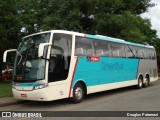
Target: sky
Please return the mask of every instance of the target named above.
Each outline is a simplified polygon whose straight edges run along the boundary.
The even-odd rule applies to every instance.
[[[157,30],[157,34],[160,39],[160,0],[153,0],[150,2],[156,3],[156,5],[155,6],[148,9],[148,12],[145,13],[141,15],[143,19],[144,18],[147,18],[151,20],[152,28],[153,29]]]

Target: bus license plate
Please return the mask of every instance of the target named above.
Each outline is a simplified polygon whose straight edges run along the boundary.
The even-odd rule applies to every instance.
[[[28,96],[25,94],[21,94],[21,97],[26,98]]]

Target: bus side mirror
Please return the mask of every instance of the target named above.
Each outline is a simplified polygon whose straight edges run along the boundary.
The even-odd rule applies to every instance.
[[[7,60],[7,53],[17,51],[17,49],[12,49],[10,50],[6,50],[3,55],[3,62],[6,62]]]
[[[39,43],[38,56],[40,59],[43,55],[45,45],[46,46],[52,45],[52,43],[41,43],[40,45]]]

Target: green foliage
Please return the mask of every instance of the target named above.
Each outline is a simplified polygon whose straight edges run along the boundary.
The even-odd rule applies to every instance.
[[[142,19],[138,16],[136,16],[127,11],[121,14],[117,14],[111,15],[109,19],[107,20],[107,24],[106,24],[102,26],[104,27],[99,30],[103,30],[102,33],[105,30],[109,36],[117,37],[120,38],[131,41],[135,42],[139,41],[137,42],[142,43],[144,42],[146,37],[143,32],[141,28],[140,27],[142,24],[143,26]]]
[[[18,32],[18,28],[19,29],[17,25],[15,24],[18,22],[16,16],[15,18],[17,11],[15,7],[15,0],[0,0],[0,72],[2,68],[2,59],[3,51],[8,48],[11,47],[15,46],[15,44],[13,43],[15,43]]]
[[[42,31],[53,29],[59,29],[75,31],[87,33],[92,34],[100,34],[108,36],[115,37],[135,42],[142,43],[146,42],[152,45],[156,46],[157,50],[159,49],[160,43],[155,30],[152,30],[150,21],[147,19],[141,19],[140,15],[148,10],[148,8],[155,5],[149,0],[4,0],[0,0],[0,42],[1,52],[8,48],[16,48],[20,38],[26,35],[37,32]],[[20,32],[23,26],[26,30],[25,32]],[[2,59],[2,53],[0,57]]]

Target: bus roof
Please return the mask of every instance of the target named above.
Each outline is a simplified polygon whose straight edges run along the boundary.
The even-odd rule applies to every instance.
[[[111,37],[100,35],[93,35],[81,33],[72,31],[62,30],[48,30],[50,31],[45,31],[37,33],[36,33],[23,37],[24,38],[34,35],[45,33],[49,32],[60,33],[71,33],[69,34],[75,33],[77,35],[82,35],[88,38],[99,39],[100,40],[104,40],[112,42],[123,43],[124,44],[133,45],[141,47],[154,48],[153,46],[140,44],[126,41],[121,39]]]
[[[137,46],[141,47],[154,48],[153,46],[140,44],[126,41],[122,39],[114,38],[106,36],[98,35],[94,35],[86,34],[86,37],[89,38],[97,39],[104,40],[112,42],[115,42],[125,44]]]

